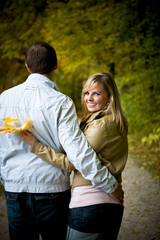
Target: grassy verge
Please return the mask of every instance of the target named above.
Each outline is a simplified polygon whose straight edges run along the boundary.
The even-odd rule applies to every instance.
[[[3,185],[0,183],[0,196],[2,196],[4,189]]]
[[[129,139],[128,137],[129,143],[129,153],[132,158],[137,165],[141,168],[147,170],[155,179],[160,180],[160,151],[157,151],[157,148],[154,146],[149,146],[145,144],[144,145],[141,141],[137,136],[129,135]]]

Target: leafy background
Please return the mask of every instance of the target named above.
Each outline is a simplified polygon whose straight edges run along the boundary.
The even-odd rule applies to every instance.
[[[57,84],[62,92],[70,96],[74,101],[79,115],[81,116],[81,109],[80,96],[83,83],[91,74],[98,72],[108,72],[112,74],[118,86],[120,92],[122,105],[129,123],[129,135],[130,153],[141,167],[146,168],[151,171],[154,176],[158,178],[160,174],[160,166],[159,162],[160,154],[160,59],[160,8],[158,0],[90,0],[86,1],[70,0],[66,1],[42,0],[0,0],[0,93],[6,89],[25,81],[28,74],[24,66],[26,50],[34,43],[38,41],[45,41],[52,45],[56,50],[58,58],[58,70],[56,71],[52,80]]]

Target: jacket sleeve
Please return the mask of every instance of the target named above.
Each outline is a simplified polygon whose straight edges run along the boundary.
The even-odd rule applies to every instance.
[[[74,165],[69,161],[66,154],[61,153],[50,147],[48,147],[45,145],[37,141],[35,141],[35,142],[32,146],[30,150],[30,152],[34,153],[35,154],[42,159],[47,162],[68,172],[70,172],[75,169]]]
[[[111,124],[107,123],[107,125],[104,119],[103,120],[99,119],[98,125],[95,120],[85,132],[85,136],[87,140],[90,145],[95,151],[96,152],[98,157],[101,161],[103,165],[105,165],[114,176],[120,175],[125,166],[127,160],[128,152],[128,147],[127,138],[125,137],[123,138],[119,133],[114,123]]]
[[[97,156],[95,151],[91,148],[82,132],[79,127],[77,116],[74,104],[70,99],[66,99],[62,103],[59,110],[59,115],[57,120],[58,124],[58,130],[59,138],[60,142],[70,161],[75,167],[82,175],[85,179],[91,181],[92,185],[98,188],[102,188],[105,192],[110,193],[114,192],[118,185],[118,183],[113,175],[109,171],[107,167],[103,166]]]

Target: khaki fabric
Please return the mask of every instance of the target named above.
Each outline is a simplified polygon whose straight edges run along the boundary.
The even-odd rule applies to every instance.
[[[112,114],[107,114],[107,110],[101,110],[101,111],[94,113],[82,120],[80,126],[89,144],[96,152],[98,157],[101,161],[102,165],[106,166],[109,170],[116,178],[119,184],[121,182],[121,174],[125,166],[128,156],[128,144],[127,137],[122,137],[115,123],[112,119]],[[30,151],[34,153],[44,160],[60,168],[69,172],[74,171],[73,186],[89,185],[92,183],[89,181],[84,179],[80,172],[75,169],[74,165],[70,162],[65,154],[57,152],[57,151],[40,143],[37,140],[32,147]]]

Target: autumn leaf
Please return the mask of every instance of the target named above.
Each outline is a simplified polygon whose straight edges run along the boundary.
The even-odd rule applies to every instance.
[[[24,130],[29,130],[27,129],[32,128],[32,125],[30,123],[31,119],[30,118],[26,119],[22,125],[20,127],[16,127],[9,124],[8,123],[16,121],[20,118],[19,117],[16,119],[12,119],[9,117],[3,120],[4,121],[4,125],[1,127],[0,128],[0,134],[10,133],[14,133],[23,131]]]

